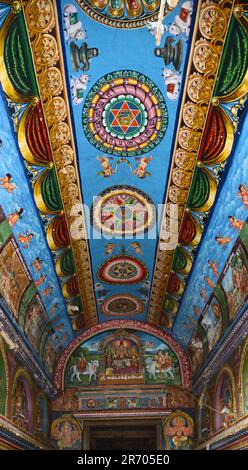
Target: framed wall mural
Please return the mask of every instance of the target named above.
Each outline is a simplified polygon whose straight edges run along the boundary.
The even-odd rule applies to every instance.
[[[48,369],[51,373],[53,372],[53,368],[56,357],[58,353],[55,348],[49,337],[48,338],[45,345],[43,353],[43,360]]]
[[[25,431],[31,432],[32,428],[33,408],[33,402],[31,384],[29,377],[26,374],[26,372],[21,370],[16,373],[12,390],[11,413],[11,419],[16,426]]]
[[[230,322],[234,319],[238,312],[240,307],[243,303],[247,297],[248,293],[248,259],[247,252],[242,242],[238,242],[230,257],[224,270],[222,279],[221,284],[225,292],[227,303],[228,304],[229,320]]]
[[[24,330],[27,336],[37,353],[39,352],[41,336],[47,324],[48,320],[47,316],[45,312],[39,296],[36,296],[31,302],[26,313],[25,317]]]
[[[210,437],[212,430],[212,417],[211,412],[214,408],[211,405],[211,403],[209,395],[205,392],[204,391],[200,398],[199,402],[198,415],[198,427],[197,432],[199,441],[205,440],[206,439]]]
[[[4,246],[0,248],[0,294],[13,314],[18,321],[19,311],[19,307],[24,293],[31,281],[30,281],[27,270],[22,260],[17,247],[13,238],[10,238]]]
[[[243,404],[243,408],[244,412],[248,412],[248,347],[246,350],[246,354],[244,359],[242,373],[241,372],[242,386]]]
[[[191,340],[187,349],[188,354],[191,359],[192,367],[192,374],[194,375],[199,369],[203,363],[204,359],[204,348],[203,341],[198,332],[196,331],[193,335]]]
[[[51,439],[54,447],[60,450],[73,450],[80,449],[82,444],[82,432],[78,423],[71,415],[64,415],[59,418],[53,421],[51,428]]]
[[[146,384],[156,384],[181,385],[181,374],[179,362],[175,354],[168,345],[157,338],[146,333],[134,330],[113,330],[111,331],[102,333],[82,343],[72,354],[67,364],[65,375],[65,387],[100,386]]]
[[[221,309],[217,299],[214,295],[209,304],[203,313],[203,318],[201,324],[205,331],[207,336],[208,342],[208,348],[209,352],[211,351],[217,342],[220,338],[222,333],[222,318]]]
[[[234,387],[234,379],[231,374],[228,370],[224,370],[217,379],[217,383],[215,397],[216,420],[215,425],[217,431],[221,430],[222,428],[226,429],[231,425],[235,417]]]
[[[47,436],[48,426],[47,405],[47,401],[45,396],[41,393],[37,396],[35,404],[34,423],[34,430],[37,436],[41,438],[42,439],[46,439]]]
[[[164,424],[164,434],[166,449],[177,450],[188,450],[193,447],[194,425],[192,417],[185,413],[180,411],[175,411],[177,412],[171,414],[166,420]]]

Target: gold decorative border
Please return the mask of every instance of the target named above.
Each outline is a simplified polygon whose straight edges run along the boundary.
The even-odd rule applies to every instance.
[[[84,12],[92,19],[106,26],[114,28],[125,29],[135,29],[144,27],[148,22],[158,20],[159,11],[144,17],[124,21],[118,18],[119,17],[113,18],[109,17],[102,14],[89,5],[86,1],[82,0],[76,0],[79,6],[82,10]],[[164,16],[166,16],[176,8],[170,8],[166,4],[164,12]]]
[[[64,208],[64,212],[69,228],[75,220],[73,214],[73,207],[80,207],[82,200],[74,139],[72,128],[66,82],[64,75],[64,65],[56,2],[55,0],[45,0],[41,3],[34,0],[22,0],[34,63],[43,109],[52,148],[54,161]],[[97,311],[91,267],[89,249],[86,235],[79,240],[73,239],[70,233],[71,245],[73,250],[80,292],[83,303],[83,310],[87,327],[92,326],[98,322]],[[84,213],[82,213],[82,233],[87,233]],[[70,174],[70,184],[66,179],[66,174]]]
[[[243,392],[243,371],[246,358],[248,361],[248,337],[247,340],[244,342],[240,359],[239,369],[238,380],[238,388],[240,392],[240,404],[239,402],[240,409],[243,413],[244,414],[248,412],[245,409],[244,399]]]
[[[163,243],[163,234],[166,227],[174,225],[172,220],[170,224],[169,202],[178,203],[178,217],[179,233],[185,210],[190,211],[185,207],[192,182],[194,172],[197,165],[205,171],[204,164],[197,161],[207,117],[212,100],[212,96],[218,72],[223,47],[234,5],[236,0],[200,0],[198,4],[195,27],[192,40],[190,54],[186,76],[186,80],[178,123],[177,135],[175,141],[173,157],[168,180],[167,192],[165,200],[165,206],[162,218],[151,292],[148,314],[148,321],[155,324],[159,324],[161,312],[163,311],[164,297],[166,293],[167,285],[172,266],[175,250],[164,251],[161,247]],[[187,170],[190,180],[187,188],[176,185],[173,180],[173,172],[177,169],[185,168],[183,163],[187,162]],[[206,51],[205,64],[201,57],[201,49],[203,45]],[[209,27],[205,17],[214,12],[215,16],[211,15],[212,22]],[[210,194],[212,204],[214,196]]]
[[[9,401],[10,395],[9,397],[10,384],[9,371],[9,367],[8,360],[6,352],[4,340],[1,337],[1,332],[0,335],[0,352],[3,358],[4,366],[5,370],[6,382],[6,394],[5,413],[6,417],[8,414],[9,405]]]
[[[42,450],[49,450],[49,447],[47,446],[42,442],[36,439],[31,435],[25,432],[24,432],[15,426],[13,424],[11,421],[4,417],[0,416],[0,427],[14,434],[15,434],[17,439],[20,438],[26,441]]]

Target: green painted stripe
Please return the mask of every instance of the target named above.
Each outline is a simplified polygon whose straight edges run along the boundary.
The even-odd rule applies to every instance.
[[[185,257],[181,249],[177,247],[175,251],[172,267],[173,271],[179,271],[183,270],[186,266],[187,262]]]
[[[232,17],[229,28],[222,58],[220,65],[220,70],[217,82],[215,87],[214,94],[218,96],[224,96],[235,91],[242,82],[246,73],[248,65],[248,36],[246,31],[242,24],[234,17]]]
[[[19,316],[19,325],[24,331],[25,316],[30,302],[37,293],[37,289],[34,283],[33,281],[23,295],[20,307]]]
[[[59,211],[63,209],[60,193],[57,178],[55,169],[53,167],[46,175],[42,183],[41,191],[43,200],[45,203],[48,209],[54,212],[55,212]]]
[[[204,205],[207,201],[209,197],[210,191],[210,185],[207,174],[203,172],[198,168],[196,168],[193,179],[191,187],[189,194],[187,206],[188,207],[192,209],[198,209],[204,206]]]
[[[7,239],[11,236],[12,230],[11,232],[11,228],[6,218],[0,225],[0,246],[5,243]]]

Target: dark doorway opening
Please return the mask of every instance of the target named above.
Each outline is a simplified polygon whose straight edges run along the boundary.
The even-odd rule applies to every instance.
[[[156,450],[161,448],[162,431],[161,422],[150,420],[141,421],[132,419],[120,421],[110,420],[106,421],[102,420],[97,422],[84,422],[84,449],[95,450]]]

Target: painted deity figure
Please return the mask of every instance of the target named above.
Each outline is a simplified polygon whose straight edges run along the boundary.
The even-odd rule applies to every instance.
[[[240,184],[239,186],[239,190],[237,194],[241,199],[243,204],[244,204],[247,209],[248,207],[248,189],[244,184]]]
[[[25,390],[23,385],[20,381],[18,383],[15,390],[13,400],[13,410],[12,419],[14,423],[18,427],[23,428],[21,429],[27,430],[28,421],[27,414],[27,407]]]
[[[237,219],[230,215],[228,218],[229,221],[232,227],[240,231],[240,229],[241,231],[244,225],[244,222],[238,219]]]
[[[11,227],[12,227],[18,222],[21,217],[21,216],[23,213],[23,208],[21,208],[19,209],[14,212],[9,214],[8,218],[8,222]]]
[[[8,193],[12,193],[16,188],[12,181],[12,177],[11,174],[7,173],[4,177],[0,178],[0,187],[5,188]]]
[[[80,435],[79,431],[76,426],[71,423],[71,422],[66,420],[57,425],[53,436],[56,440],[59,448],[60,449],[72,448],[76,442],[80,439]]]

